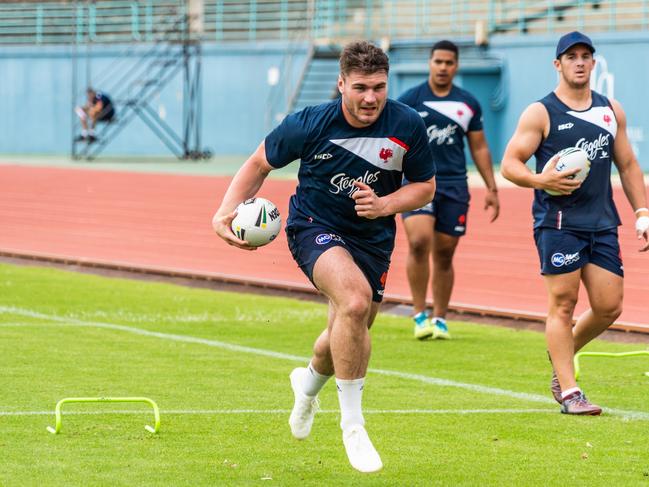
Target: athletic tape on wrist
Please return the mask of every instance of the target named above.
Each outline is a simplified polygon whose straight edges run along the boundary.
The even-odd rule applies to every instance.
[[[642,216],[637,218],[636,223],[636,231],[642,234],[643,234],[649,230],[649,217],[647,216]]]

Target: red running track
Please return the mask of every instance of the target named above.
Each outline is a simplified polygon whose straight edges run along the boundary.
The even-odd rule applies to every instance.
[[[226,245],[211,232],[211,217],[229,181],[229,177],[196,176],[0,165],[0,252],[6,253],[46,255],[68,259],[192,273],[198,275],[223,274],[248,279],[278,280],[295,287],[311,286],[289,255],[283,231],[271,245],[254,252],[245,252]],[[502,213],[499,220],[491,225],[482,209],[483,189],[472,189],[473,203],[468,219],[469,234],[461,240],[456,259],[456,282],[452,303],[458,306],[511,311],[524,316],[544,313],[546,304],[545,291],[532,238],[530,206],[533,191],[516,188],[501,188]],[[619,322],[649,324],[647,297],[649,293],[649,254],[641,254],[633,229],[633,215],[621,191],[616,189],[615,197],[624,221],[620,237],[626,272],[624,310]],[[400,225],[385,296],[408,300],[409,291],[405,273],[406,240]],[[286,215],[288,198],[294,189],[295,181],[268,179],[259,194],[277,203],[282,215]],[[582,292],[578,312],[585,310],[586,298]]]

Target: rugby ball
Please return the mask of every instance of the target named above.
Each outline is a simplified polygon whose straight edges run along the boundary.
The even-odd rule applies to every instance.
[[[544,167],[542,173],[549,169],[551,160],[558,155],[559,157],[556,166],[556,170],[559,172],[579,168],[579,172],[569,177],[569,179],[574,179],[580,181],[585,180],[589,173],[591,164],[587,154],[583,149],[575,147],[570,147],[560,151],[547,162]],[[544,190],[551,195],[562,195],[558,191]]]
[[[273,203],[266,199],[262,198],[251,198],[238,205],[236,209],[236,215],[231,224],[232,230],[239,239],[247,241],[250,246],[255,247],[260,247],[269,243],[275,239],[281,228],[281,218],[278,209]]]

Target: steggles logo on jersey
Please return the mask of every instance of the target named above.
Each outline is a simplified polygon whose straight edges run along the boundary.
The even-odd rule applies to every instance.
[[[604,158],[608,157],[608,152],[604,149],[609,146],[610,134],[606,134],[600,133],[597,139],[592,141],[588,141],[584,138],[579,139],[575,146],[584,150],[587,154],[590,161],[594,161],[597,156],[601,151],[600,158]]]
[[[330,181],[331,185],[335,188],[329,190],[331,193],[336,194],[347,191],[347,195],[351,197],[358,189],[357,187],[353,185],[354,181],[359,181],[369,185],[379,180],[380,170],[373,173],[366,171],[364,175],[356,178],[349,176],[344,173],[340,173],[333,176]]]
[[[393,155],[393,150],[389,148],[381,148],[379,155],[380,159],[387,163],[389,158],[390,159]]]
[[[427,131],[429,139],[429,143],[432,143],[435,139],[437,145],[441,145],[445,143],[450,146],[454,141],[453,136],[457,129],[457,125],[453,124],[449,124],[443,128],[439,128],[435,125],[431,125],[431,126],[427,128]]]

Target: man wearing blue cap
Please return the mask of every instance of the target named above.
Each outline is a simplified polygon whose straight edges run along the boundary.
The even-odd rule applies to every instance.
[[[502,175],[519,186],[534,188],[534,236],[549,299],[549,306],[546,324],[546,338],[553,369],[551,392],[565,414],[600,415],[601,408],[589,402],[575,381],[573,362],[574,354],[609,327],[622,311],[623,283],[623,268],[616,229],[621,223],[612,196],[610,177],[612,162],[616,165],[625,194],[635,213],[637,238],[644,240],[641,251],[649,251],[649,213],[643,176],[626,134],[626,116],[619,102],[609,99],[590,89],[590,77],[595,65],[593,54],[595,49],[590,38],[579,32],[571,32],[561,37],[557,45],[554,65],[559,75],[559,83],[555,90],[539,101],[528,106],[521,116],[517,128],[506,149],[501,166]],[[581,182],[572,177],[580,170],[556,171],[559,150],[575,146],[585,151],[591,164],[589,176]],[[579,317],[573,328],[573,317],[581,281],[587,291],[590,308]],[[524,164],[534,154],[536,158],[536,172],[530,171]],[[549,169],[542,170],[549,160]]]

